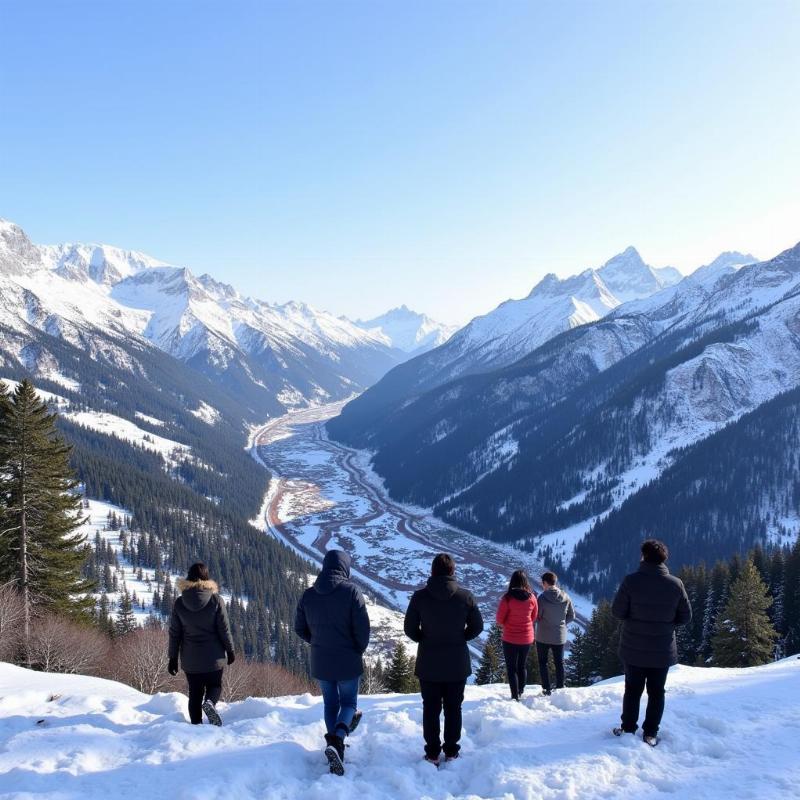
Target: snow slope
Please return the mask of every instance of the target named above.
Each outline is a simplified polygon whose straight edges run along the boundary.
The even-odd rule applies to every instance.
[[[349,747],[344,778],[328,775],[322,752],[321,698],[308,695],[249,700],[221,706],[224,728],[188,726],[182,694],[143,695],[123,685],[95,678],[34,673],[0,663],[0,799],[5,800],[105,800],[111,796],[120,800],[250,800],[325,800],[351,797],[444,800],[580,800],[690,796],[712,800],[732,797],[765,800],[797,799],[800,768],[795,749],[800,727],[800,660],[793,658],[763,667],[735,670],[676,667],[670,674],[662,742],[654,751],[632,736],[617,739],[609,733],[620,711],[622,684],[620,677],[591,687],[560,691],[550,700],[529,695],[522,704],[511,704],[505,686],[467,687],[462,758],[438,770],[422,761],[421,706],[418,694],[365,696],[359,702],[365,716]]]

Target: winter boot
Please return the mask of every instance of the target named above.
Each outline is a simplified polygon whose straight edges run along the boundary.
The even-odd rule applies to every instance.
[[[647,744],[652,747],[656,747],[659,742],[659,737],[656,735],[651,735],[643,734],[643,741]]]
[[[358,710],[355,713],[349,727],[349,734],[351,734],[355,731],[359,724],[361,720],[363,715],[362,711]]]
[[[202,708],[210,724],[218,727],[223,725],[222,720],[213,703],[207,700],[203,703]]]
[[[331,734],[325,734],[326,746],[324,753],[329,765],[330,773],[340,776],[344,775],[344,742],[341,737]]]
[[[438,769],[440,765],[440,761],[439,758],[435,758],[431,756],[425,755],[424,757],[424,761],[430,763]]]
[[[633,731],[627,731],[620,727],[613,727],[612,732],[615,736],[620,737],[627,733],[633,734]]]

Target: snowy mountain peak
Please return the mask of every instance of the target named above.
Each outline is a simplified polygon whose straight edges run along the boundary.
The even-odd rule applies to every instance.
[[[45,265],[64,277],[81,280],[91,280],[101,285],[110,286],[141,271],[154,268],[172,266],[166,263],[138,251],[128,250],[104,244],[67,243],[67,244],[44,246],[39,248]]]
[[[23,274],[27,268],[41,267],[41,256],[38,249],[30,240],[20,226],[8,220],[0,218],[0,271],[9,274]]]
[[[355,324],[364,329],[380,335],[393,347],[408,353],[418,354],[434,348],[447,341],[457,328],[437,322],[424,314],[413,311],[404,304],[370,320],[357,320]]]
[[[710,269],[727,268],[736,268],[757,262],[760,260],[751,254],[746,254],[736,251],[724,251],[705,267]]]

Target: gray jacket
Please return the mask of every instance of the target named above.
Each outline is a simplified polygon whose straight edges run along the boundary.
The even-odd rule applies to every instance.
[[[177,584],[182,593],[174,602],[169,627],[169,658],[176,658],[180,652],[181,668],[188,673],[199,673],[212,672],[223,668],[227,662],[226,654],[234,649],[226,607],[218,592],[217,584],[213,581],[191,581],[180,579]]]
[[[551,587],[541,593],[538,597],[538,618],[536,632],[536,640],[544,644],[558,645],[566,643],[567,638],[567,625],[574,621],[575,614],[572,602],[568,594],[559,587]]]

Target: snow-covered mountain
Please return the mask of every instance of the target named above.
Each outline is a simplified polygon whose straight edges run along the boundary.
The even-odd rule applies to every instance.
[[[474,532],[553,551],[568,567],[576,543],[587,536],[579,572],[595,577],[581,588],[601,595],[615,579],[622,554],[645,529],[658,532],[663,523],[662,498],[640,504],[600,540],[592,539],[599,520],[637,498],[648,484],[656,486],[668,470],[672,496],[686,493],[685,507],[696,511],[678,522],[675,510],[669,532],[679,563],[729,556],[732,551],[800,531],[792,480],[796,472],[791,415],[785,425],[771,401],[795,409],[800,388],[800,244],[763,263],[741,254],[726,254],[674,285],[617,307],[600,319],[559,334],[508,366],[478,372],[423,391],[404,391],[416,378],[408,372],[424,358],[400,366],[351,404],[328,426],[333,438],[374,451],[374,465],[395,497],[432,508],[447,521]],[[729,468],[718,470],[704,441],[728,426]],[[738,465],[747,464],[761,442],[762,487],[755,497]],[[706,486],[703,503],[692,504],[700,482]]]
[[[619,719],[624,679],[615,677],[590,687],[561,689],[550,698],[536,697],[534,687],[521,703],[509,703],[506,685],[468,686],[465,693],[461,758],[438,769],[423,761],[420,695],[363,695],[358,702],[364,718],[349,742],[344,777],[331,776],[321,752],[323,744],[322,699],[308,694],[220,703],[223,728],[193,728],[187,723],[186,696],[173,691],[149,695],[112,681],[94,677],[36,672],[0,663],[0,781],[8,797],[30,800],[141,800],[198,800],[211,797],[266,798],[273,800],[332,797],[450,800],[539,799],[621,800],[633,797],[692,796],[709,800],[745,797],[784,800],[797,797],[797,752],[800,659],[792,658],[764,666],[741,669],[674,667],[670,671],[662,740],[654,752],[635,736],[613,737],[610,729]],[[232,679],[240,667],[238,663],[225,672]]]
[[[635,248],[629,247],[599,267],[588,269],[577,275],[562,279],[553,274],[546,275],[525,298],[505,301],[492,311],[476,318],[455,333],[442,345],[409,362],[403,371],[409,394],[431,388],[463,375],[497,368],[510,364],[560,333],[600,319],[624,302],[632,299],[648,297],[680,281],[681,274],[672,267],[657,269],[646,264]]]
[[[170,265],[143,254],[103,245],[75,244],[37,247],[18,225],[0,219],[0,323],[6,330],[0,344],[8,359],[39,375],[65,371],[50,347],[31,347],[31,332],[35,330],[89,350],[93,358],[131,361],[119,348],[120,341],[151,344],[237,392],[244,392],[255,406],[261,401],[269,412],[310,403],[342,398],[368,386],[405,356],[383,336],[298,302],[279,305],[242,296],[234,288],[205,275],[195,276],[188,268]]]
[[[437,322],[426,315],[411,310],[405,304],[370,320],[357,320],[355,324],[364,329],[384,336],[390,345],[411,355],[421,354],[441,345],[453,335],[459,327]]]

